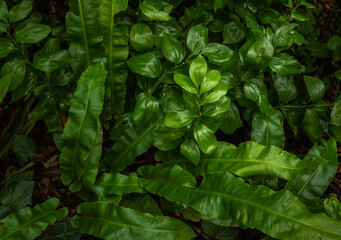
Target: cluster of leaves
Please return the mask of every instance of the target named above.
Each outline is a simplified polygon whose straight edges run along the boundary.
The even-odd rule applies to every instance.
[[[319,79],[315,60],[331,52],[336,62],[340,60],[341,37],[335,35],[328,42],[320,43],[316,32],[308,31],[316,25],[315,17],[322,11],[306,0],[289,1],[259,1],[199,0],[190,4],[180,0],[143,0],[70,0],[64,25],[44,25],[42,16],[32,13],[33,0],[11,1],[0,0],[0,57],[2,61],[0,73],[0,103],[9,92],[12,102],[20,100],[26,103],[17,120],[10,121],[8,128],[15,128],[14,134],[0,150],[0,158],[12,148],[21,164],[35,156],[33,139],[25,137],[39,120],[43,120],[61,153],[59,159],[63,183],[84,200],[78,207],[76,216],[61,223],[44,237],[56,240],[61,231],[71,239],[79,239],[81,232],[105,239],[192,239],[197,235],[188,224],[200,224],[205,234],[218,239],[236,239],[239,229],[255,228],[267,235],[266,239],[341,239],[341,205],[336,196],[321,198],[335,175],[338,165],[337,142],[341,143],[341,102],[339,97],[327,102],[324,98],[332,83],[327,79]],[[64,208],[57,210],[58,200],[53,198],[32,208],[23,208],[29,203],[33,187],[32,172],[10,178],[0,195],[0,239],[34,239],[51,223],[66,217],[68,211]],[[284,121],[295,136],[301,129],[314,145],[304,157],[300,158],[284,150],[285,144]],[[251,130],[251,140],[238,146],[217,140],[216,131],[232,136],[241,127]],[[133,162],[136,158],[152,148],[157,150],[152,160]],[[163,215],[165,211],[178,214],[178,219]],[[61,123],[60,118],[68,118],[65,126]],[[341,79],[340,71],[335,71],[335,77]],[[316,46],[322,46],[325,52],[316,50]],[[323,133],[328,133],[329,139],[322,139]],[[111,144],[111,149],[102,148]]]

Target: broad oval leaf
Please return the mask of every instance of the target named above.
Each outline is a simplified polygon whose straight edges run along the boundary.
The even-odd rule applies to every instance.
[[[204,47],[201,53],[201,54],[206,56],[211,60],[214,62],[218,63],[222,63],[228,61],[234,54],[234,53],[231,49],[226,46],[222,44],[214,43],[210,43]]]
[[[15,48],[12,42],[9,40],[5,38],[0,38],[0,58],[4,58],[5,57],[11,52],[15,49]]]
[[[219,82],[217,86],[204,94],[202,103],[204,104],[208,103],[212,103],[216,102],[224,96],[226,95],[227,91],[228,88],[226,84],[222,82]]]
[[[179,110],[177,111],[172,111],[167,114],[164,120],[164,125],[171,128],[180,128],[185,126],[191,123],[194,119],[196,117],[191,111],[187,110]]]
[[[161,216],[154,216],[147,213],[143,213],[127,208],[120,207],[110,203],[98,201],[99,202],[85,203],[80,204],[77,211],[82,216],[77,216],[72,219],[72,225],[80,230],[80,232],[89,234],[106,239],[122,239],[120,238],[145,240],[156,239],[183,240],[189,240],[195,237],[193,230],[181,221],[172,218]]]
[[[82,75],[77,84],[77,88],[74,94],[74,98],[70,110],[68,120],[64,128],[62,138],[66,142],[59,158],[60,167],[63,169],[62,180],[64,184],[69,185],[74,180],[76,184],[74,188],[75,191],[79,190],[80,186],[79,180],[80,181],[84,172],[84,165],[89,154],[92,145],[96,137],[98,126],[98,119],[103,107],[104,91],[104,84],[107,72],[104,67],[103,63],[91,65]]]
[[[282,102],[286,103],[296,98],[297,96],[297,89],[295,85],[292,81],[292,80],[285,76],[282,76],[278,74],[274,77],[274,87],[278,93],[279,97]]]
[[[261,112],[266,113],[267,113],[269,104],[268,101],[268,95],[267,88],[264,82],[256,78],[246,80],[244,86],[244,92],[246,97],[253,100],[257,102],[260,107]]]
[[[238,43],[242,40],[243,40],[246,35],[246,29],[244,26],[233,21],[225,25],[223,32],[223,43],[226,44],[233,44]]]
[[[50,198],[50,199],[41,204],[39,204],[32,208],[29,207],[22,209],[16,213],[14,213],[1,220],[3,224],[0,227],[0,240],[32,240],[39,236],[44,229],[50,224],[54,223],[57,219],[61,220],[66,217],[68,210],[64,208],[57,210],[56,209],[59,203],[59,200],[55,198]]]
[[[8,14],[9,21],[10,23],[19,21],[25,19],[31,13],[33,4],[33,0],[22,0],[20,3],[11,8]]]
[[[315,109],[307,109],[304,116],[302,123],[302,127],[305,133],[308,137],[310,140],[310,141],[314,143],[319,142],[322,137],[323,132],[323,128],[319,118],[318,113]]]
[[[6,2],[4,0],[0,0],[0,20],[4,22],[4,23],[0,22],[0,24],[4,24],[5,25],[4,30],[5,28],[4,32],[8,29],[5,29],[7,28],[7,24],[6,23],[8,23],[8,8]],[[30,1],[34,2],[32,0]],[[1,30],[0,33],[2,33]]]
[[[149,51],[153,48],[154,42],[153,34],[149,26],[143,23],[138,23],[134,24],[130,31],[130,42],[134,49],[139,52]]]
[[[311,76],[306,76],[305,74],[304,79],[305,83],[310,97],[315,101],[319,100],[324,96],[325,90],[325,86],[323,82],[319,79]]]
[[[190,139],[187,139],[181,144],[180,149],[181,154],[191,161],[194,165],[197,165],[199,163],[201,154],[199,148],[197,144],[194,140]]]
[[[200,86],[200,94],[204,93],[210,90],[216,86],[219,82],[221,78],[221,75],[219,71],[217,70],[212,70],[208,72],[204,78],[203,81]]]
[[[198,94],[198,90],[196,86],[193,83],[190,78],[191,77],[186,76],[182,74],[174,74],[174,81],[186,91],[196,95]]]
[[[149,121],[150,121],[152,117],[156,114],[159,109],[159,102],[155,97],[150,95],[150,94],[143,92],[138,96],[136,104],[134,110],[132,114],[132,118],[138,127],[144,125]]]
[[[163,33],[161,40],[161,51],[165,58],[174,63],[178,64],[182,62],[186,54],[186,50],[180,42],[170,33]]]
[[[144,0],[141,5],[140,3],[140,8],[142,12],[145,16],[147,20],[152,21],[167,21],[173,18],[169,16],[169,13],[173,10],[173,5],[170,4],[166,2],[159,0]]]
[[[191,79],[194,84],[198,89],[203,80],[206,75],[207,69],[207,64],[205,58],[200,55],[194,59],[190,66],[189,73]]]
[[[193,55],[198,55],[207,44],[208,42],[208,29],[202,25],[198,25],[193,27],[188,31],[187,40],[187,45]]]
[[[196,140],[201,150],[202,151],[207,154],[211,154],[216,150],[218,143],[213,131],[203,124],[200,123],[195,125],[193,133]]]
[[[293,57],[285,53],[281,53],[277,55],[275,55],[273,56],[271,62],[269,63],[269,67],[275,72],[276,72],[281,75],[291,75],[300,73],[302,68],[301,64]]]
[[[15,29],[14,34],[15,40],[21,43],[37,43],[41,41],[47,37],[50,33],[53,30],[47,25],[40,24],[29,22],[25,23],[25,22],[21,24]]]
[[[274,49],[269,40],[265,37],[263,37],[252,44],[248,50],[247,53],[246,59],[248,64],[250,64],[252,69],[253,68],[259,69],[261,70],[266,68],[270,62],[274,53]]]
[[[160,77],[162,69],[161,62],[153,53],[150,52],[130,58],[127,62],[128,67],[135,73],[136,73],[148,78],[156,78]]]
[[[218,117],[218,116],[223,114],[227,111],[229,107],[231,102],[230,98],[223,96],[221,99],[214,103],[205,105],[202,112],[202,116],[211,117]]]
[[[8,91],[12,91],[16,89],[23,81],[25,77],[26,71],[26,63],[24,59],[19,58],[15,58],[6,62],[2,67],[0,71],[0,77],[5,77],[3,76],[9,75],[11,76],[11,80],[10,84],[8,88]]]

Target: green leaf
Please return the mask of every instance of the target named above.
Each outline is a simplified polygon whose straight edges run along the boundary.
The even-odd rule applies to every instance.
[[[42,49],[34,54],[33,63],[34,67],[42,71],[47,72],[52,72],[72,62],[71,57],[71,56],[68,51],[64,50],[60,50],[58,40],[56,39],[49,39]],[[54,49],[50,46],[56,43],[56,47]]]
[[[212,61],[218,63],[223,63],[231,59],[231,58],[234,54],[233,50],[222,44],[214,43],[208,43],[203,49],[201,53],[201,54],[206,56]]]
[[[247,63],[251,65],[251,67],[262,70],[266,68],[272,59],[273,53],[274,53],[274,49],[269,40],[265,37],[263,37],[252,44],[248,50],[247,53],[246,59]]]
[[[200,123],[195,125],[193,133],[196,140],[201,150],[202,151],[207,154],[211,154],[216,150],[217,146],[218,143],[213,131],[203,124]]]
[[[130,58],[127,62],[128,67],[135,73],[136,73],[148,78],[156,78],[160,77],[162,70],[161,62],[160,61],[153,53],[149,52],[147,53]]]
[[[293,43],[293,38],[291,35],[292,32],[295,27],[299,25],[295,23],[293,23],[291,24],[285,25],[277,29],[274,34],[273,38],[273,42],[274,46],[281,46],[279,47],[287,46],[291,46]]]
[[[278,177],[286,180],[290,180],[301,174],[305,173],[308,169],[319,166],[327,161],[320,159],[313,159],[311,162],[301,161],[298,157],[275,146],[264,146],[255,142],[247,142],[240,144],[237,149],[233,144],[219,141],[217,149],[212,155],[203,155],[198,167],[200,174],[211,173],[213,172],[218,173],[224,173],[229,172],[242,177],[260,176],[264,175],[267,176]]]
[[[125,63],[128,57],[129,53],[128,41],[129,39],[128,27],[123,24],[118,24],[113,20],[116,14],[127,9],[128,4],[128,0],[100,0],[99,13],[101,27],[103,35],[103,42],[105,50],[105,54],[107,61],[107,67],[108,73],[106,81],[106,87],[104,109],[104,119],[109,120],[114,112],[116,115],[120,115],[124,112],[124,107],[126,91],[126,86],[125,84],[128,74],[127,68]]]
[[[297,176],[286,184],[285,188],[289,190],[301,198],[305,200],[311,201],[322,196],[322,195],[326,190],[335,176],[338,166],[337,146],[335,140],[331,137],[328,143],[323,139],[323,146],[319,146],[315,145],[309,152],[307,156],[301,162],[307,164],[311,164],[312,161],[317,158],[326,160],[328,161],[316,166],[312,166],[306,170],[303,174]]]
[[[152,21],[167,21],[173,19],[169,15],[173,8],[173,5],[169,4],[166,2],[159,0],[144,0],[140,6],[140,8],[147,20]]]
[[[103,46],[103,37],[99,22],[99,0],[77,0],[76,7],[77,12],[69,11],[66,15],[65,21],[66,23],[66,28],[71,40],[69,51],[72,57],[72,61],[71,65],[74,71],[77,78],[81,75],[86,68],[92,64],[101,62],[105,62],[105,58]],[[110,11],[111,7],[106,10]],[[109,22],[107,26],[111,26]]]
[[[156,140],[156,135],[155,130],[157,126],[161,121],[163,117],[159,117],[157,120],[153,121],[144,126],[142,126],[137,130],[133,127],[128,127],[118,141],[114,145],[105,157],[101,163],[103,168],[110,168],[114,172],[118,172],[122,170],[127,167],[130,163],[134,161],[136,157],[148,150],[153,144]]]
[[[21,43],[37,43],[41,41],[47,37],[50,33],[53,30],[47,25],[40,24],[29,22],[25,22],[21,24],[14,30],[14,34],[15,40]]]
[[[10,23],[19,21],[24,19],[29,16],[30,12],[31,14],[33,4],[33,0],[22,0],[20,3],[11,8],[8,14],[9,22]]]
[[[136,104],[134,110],[132,114],[132,118],[138,127],[144,125],[149,121],[150,121],[153,116],[158,112],[159,108],[159,101],[154,97],[147,93],[143,92],[138,96]]]
[[[312,100],[316,101],[321,99],[324,95],[325,91],[325,87],[323,82],[319,79],[314,77],[304,75],[304,79],[309,95],[310,96]]]
[[[68,210],[64,208],[57,210],[56,209],[59,203],[59,200],[55,198],[50,198],[50,199],[41,204],[36,205],[34,208],[25,208],[16,213],[12,214],[1,220],[2,224],[0,227],[0,240],[32,240],[39,236],[44,229],[48,226],[48,224],[54,223],[57,219],[61,220],[66,217]]]
[[[149,26],[143,23],[137,23],[135,24],[134,24],[130,31],[130,42],[134,49],[139,52],[143,52],[151,50],[153,48],[154,42],[153,34]]]
[[[264,186],[257,186],[253,187],[243,181],[243,179],[235,177],[230,173],[220,174],[214,173],[206,175],[201,185],[195,190],[191,190],[187,185],[183,185],[178,181],[179,177],[189,173],[185,171],[179,172],[176,177],[172,174],[167,174],[159,175],[156,167],[152,174],[146,174],[139,172],[142,176],[151,179],[139,179],[140,184],[149,191],[164,197],[167,199],[190,207],[209,217],[227,221],[237,222],[241,222],[247,227],[252,228],[256,228],[269,235],[275,238],[284,239],[300,239],[305,240],[322,238],[330,240],[340,238],[341,234],[341,223],[328,217],[324,213],[314,214],[310,213],[302,202],[288,191],[284,190],[277,192],[270,189]]]
[[[330,124],[332,124],[337,126],[341,126],[341,102],[337,102],[333,107],[331,113],[330,120]]]
[[[35,141],[31,138],[24,136],[16,136],[13,143],[13,151],[20,165],[23,165],[26,161],[35,157],[36,155],[35,150],[36,152],[36,146]]]
[[[3,33],[5,33],[7,30],[7,24],[0,21],[0,34]],[[1,17],[1,13],[0,15]],[[1,3],[1,0],[0,1]]]
[[[9,40],[5,38],[0,38],[0,58],[4,58],[5,57],[11,52],[15,49],[15,48],[12,42]]]
[[[285,103],[286,103],[296,98],[297,96],[297,89],[294,83],[287,77],[277,74],[274,78],[274,87],[276,90],[278,94],[281,101]]]
[[[226,95],[227,91],[227,85],[224,83],[223,82],[219,82],[217,86],[208,92],[203,95],[203,104],[209,103],[213,103],[218,101],[220,99],[225,95]]]
[[[128,176],[121,174],[117,173],[113,174],[105,173],[101,175],[101,176],[94,187],[95,192],[100,195],[105,196],[112,194],[121,195],[123,195],[129,193],[141,193],[145,192],[141,188],[138,183],[138,178],[135,176]]]
[[[221,75],[219,71],[217,70],[213,70],[209,71],[203,79],[203,80],[200,86],[200,94],[202,94],[210,90],[216,86],[217,86],[221,78]]]
[[[6,75],[0,79],[0,103],[1,103],[6,95],[7,92],[10,84],[11,83],[12,75],[13,74],[9,74],[7,75]]]
[[[154,216],[150,214],[140,212],[127,208],[120,207],[106,202],[94,202],[90,203],[84,203],[80,204],[77,211],[82,217],[77,216],[72,219],[72,224],[82,232],[106,239],[117,239],[121,238],[124,230],[124,236],[128,239],[138,238],[142,240],[153,239],[188,240],[196,236],[195,235],[192,229],[182,222],[168,217],[160,216]]]
[[[308,8],[312,9],[316,8],[316,6],[312,4],[305,0],[301,0],[300,3],[300,5],[306,6]]]
[[[308,15],[306,14],[304,14],[297,9],[294,9],[291,13],[291,18],[299,21],[309,21],[310,19]]]
[[[229,23],[225,25],[223,32],[223,43],[226,44],[233,44],[241,42],[245,37],[246,35],[246,29],[244,26],[233,21],[234,22],[229,22]]]
[[[125,207],[136,210],[143,213],[149,213],[153,215],[154,216],[161,216],[163,215],[159,207],[152,197],[148,194],[132,194],[130,195],[125,195],[120,202],[119,206]]]
[[[214,103],[205,105],[202,111],[202,116],[211,117],[217,117],[222,114],[226,113],[229,107],[231,102],[230,98],[224,96],[216,102]]]
[[[225,134],[230,135],[237,129],[242,126],[243,126],[243,123],[240,116],[239,111],[236,105],[232,102],[231,101],[230,106],[227,111],[227,115],[226,118],[220,127],[220,131],[221,129]]]
[[[161,43],[161,51],[165,58],[174,63],[177,64],[181,63],[186,55],[186,50],[183,46],[171,33],[166,33],[166,32],[162,34]]]
[[[8,22],[8,8],[6,2],[4,0],[0,0],[0,20],[5,22],[6,23]],[[3,24],[6,25],[7,28],[7,25],[8,24]],[[6,28],[5,32],[7,30]],[[1,30],[0,32],[1,34]]]
[[[197,144],[194,140],[190,139],[186,139],[181,145],[180,150],[181,154],[191,161],[194,165],[197,165],[199,163],[200,159],[200,152],[199,148]]]
[[[320,141],[321,137],[322,139],[323,130],[319,117],[317,113],[314,109],[307,109],[302,122],[302,127],[306,135],[307,135],[311,142],[315,143],[316,142]]]
[[[188,31],[187,40],[187,45],[193,55],[197,55],[201,53],[202,49],[208,44],[208,29],[204,26],[200,24],[193,27]]]
[[[54,95],[50,92],[45,92],[40,98],[38,103],[33,110],[32,109],[28,116],[28,120],[31,122],[36,122],[42,119],[53,110],[54,110],[55,106],[55,100]]]
[[[239,232],[238,228],[228,227],[223,227],[215,224],[208,221],[202,221],[201,223],[201,227],[205,233],[206,234],[211,237],[218,240],[234,240],[238,238]]]
[[[53,230],[44,235],[45,236],[41,239],[44,240],[78,240],[80,239],[82,234],[76,229],[72,227],[70,218],[66,218],[66,219],[53,225]]]
[[[191,77],[186,76],[182,74],[174,74],[174,81],[185,90],[190,93],[197,95],[198,94],[198,90],[196,86],[193,83],[190,78]]]
[[[84,171],[84,165],[88,157],[93,143],[96,137],[98,126],[98,119],[103,107],[104,89],[104,83],[107,73],[102,62],[101,64],[90,65],[77,82],[77,88],[74,94],[74,98],[70,110],[68,120],[64,128],[62,139],[66,142],[59,158],[60,167],[64,170],[63,171],[61,179],[65,185],[69,185],[74,180],[75,184],[73,189],[76,191],[80,189],[80,181],[82,178]]]
[[[325,199],[324,202],[324,207],[328,215],[332,218],[336,220],[341,220],[341,204],[336,195],[334,194],[330,194],[329,198]]]
[[[172,111],[167,114],[164,120],[164,125],[171,128],[180,128],[185,126],[189,124],[194,120],[195,116],[191,111],[187,110],[179,110],[177,111]]]
[[[247,79],[244,85],[244,92],[246,97],[257,102],[260,107],[261,112],[265,114],[266,114],[269,108],[267,87],[264,82],[256,78]]]
[[[203,80],[206,75],[207,69],[207,64],[205,60],[205,58],[200,55],[198,57],[194,59],[190,66],[189,73],[191,79],[194,84],[198,89]]]
[[[0,71],[0,77],[4,78],[6,76],[11,76],[11,80],[10,84],[8,88],[8,91],[12,91],[16,89],[23,81],[25,77],[26,69],[26,64],[25,60],[19,58],[15,58],[6,62],[2,67]]]
[[[284,148],[285,139],[283,125],[283,116],[279,111],[269,107],[269,111],[267,113],[255,112],[252,119],[252,130],[251,135],[252,141],[257,142],[266,146],[274,145],[280,148]]]
[[[278,55],[274,55],[272,58],[271,62],[269,63],[269,67],[275,72],[276,72],[281,75],[291,75],[300,73],[302,68],[301,64],[293,57],[285,53],[279,53]]]
[[[334,35],[328,40],[327,44],[328,48],[332,50],[334,52],[333,56],[335,61],[340,61],[341,59],[340,48],[341,50],[341,37]]]

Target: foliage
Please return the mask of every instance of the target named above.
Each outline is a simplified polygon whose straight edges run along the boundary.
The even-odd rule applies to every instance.
[[[179,0],[70,0],[64,14],[55,21],[40,12],[33,0],[0,0],[0,104],[19,103],[20,107],[0,136],[7,138],[0,150],[0,159],[13,151],[18,164],[25,165],[21,174],[7,175],[6,184],[0,194],[0,239],[34,239],[50,224],[59,221],[42,239],[79,239],[82,233],[106,239],[191,239],[196,237],[198,222],[207,236],[218,239],[237,239],[241,229],[255,228],[266,234],[268,239],[341,239],[341,205],[333,193],[326,198],[325,192],[336,174],[338,166],[337,144],[341,142],[341,105],[339,94],[340,69],[333,69],[335,77],[328,80],[320,61],[340,61],[341,38],[338,32],[329,39],[321,41],[319,37],[322,30],[315,22],[323,10],[304,0],[231,1],[221,0],[198,0],[191,2]],[[59,201],[53,198],[30,208],[33,187],[32,172],[23,171],[32,165],[39,150],[38,142],[27,136],[40,121],[44,122],[60,153],[59,163],[62,170],[61,181],[83,200],[72,219],[64,219],[68,211],[64,208],[57,209]],[[291,153],[287,141],[303,135],[311,149],[303,156]],[[248,134],[238,146],[224,140],[240,136],[239,128]]]

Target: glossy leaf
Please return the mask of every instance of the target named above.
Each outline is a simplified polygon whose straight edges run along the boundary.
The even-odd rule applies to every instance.
[[[54,223],[57,219],[61,220],[66,217],[68,210],[64,208],[57,210],[56,209],[59,203],[59,200],[55,198],[52,198],[39,205],[37,205],[33,208],[28,207],[23,209],[16,213],[10,215],[1,220],[3,224],[0,227],[0,240],[30,240],[34,239],[39,236],[44,229],[48,226],[48,224]]]
[[[26,65],[25,60],[19,58],[15,58],[6,62],[2,67],[0,71],[0,77],[3,78],[6,76],[11,76],[11,80],[10,84],[8,88],[8,91],[12,91],[16,89],[23,81],[25,77],[26,69]]]
[[[11,52],[15,49],[15,48],[12,42],[9,40],[5,38],[0,38],[0,58],[4,58],[5,57]]]
[[[228,61],[234,54],[234,53],[231,49],[226,46],[222,44],[214,43],[208,43],[203,49],[201,53],[201,54],[206,56],[211,60],[214,62],[218,63],[222,63]]]
[[[99,22],[99,0],[77,0],[76,11],[69,11],[66,15],[66,25],[67,31],[70,36],[71,40],[69,51],[72,57],[72,61],[71,65],[74,71],[76,76],[79,77],[86,68],[92,64],[101,62],[105,62],[104,51],[102,43],[103,39]]]
[[[274,109],[270,107],[269,111],[265,114],[260,112],[256,112],[253,114],[252,125],[252,130],[251,135],[252,141],[257,142],[266,146],[274,145],[280,148],[284,148],[285,139],[283,127],[283,117],[281,113]]]
[[[281,75],[285,76],[286,75],[291,75],[300,73],[301,71],[302,66],[301,65],[296,59],[289,55],[284,53],[280,53],[279,55],[274,55],[272,58],[271,62],[269,63],[269,67],[275,72],[276,72]]]
[[[161,51],[165,58],[174,63],[178,64],[182,62],[186,54],[186,50],[183,46],[172,34],[168,33],[164,33],[162,36],[161,41]]]
[[[5,23],[3,24],[7,25],[8,24],[4,24],[8,22],[8,8],[6,2],[4,0],[0,0],[0,20],[4,21]]]
[[[127,62],[128,67],[135,73],[136,73],[148,78],[156,78],[160,77],[162,69],[160,60],[153,54],[153,53],[150,52],[130,58]]]
[[[15,40],[21,43],[37,43],[41,41],[47,37],[50,33],[53,30],[47,25],[40,24],[28,22],[25,22],[21,24],[15,29],[14,34]]]
[[[7,75],[6,75],[0,79],[0,103],[1,103],[6,95],[7,92],[10,84],[11,83],[12,75],[13,74],[9,74]]]
[[[220,127],[220,131],[221,130],[226,134],[230,135],[231,134],[237,129],[242,126],[243,126],[243,123],[241,119],[239,111],[236,105],[232,102],[231,101],[230,106],[227,111],[227,115],[226,118]]]
[[[158,112],[159,108],[159,101],[153,96],[147,93],[142,93],[138,96],[137,101],[134,110],[132,114],[132,118],[137,126],[141,126],[144,125],[150,121],[153,116]]]
[[[305,173],[308,169],[319,166],[327,161],[320,159],[314,159],[310,162],[302,161],[296,156],[277,147],[273,146],[266,146],[253,142],[247,142],[240,144],[237,149],[233,144],[219,141],[217,149],[212,155],[204,155],[198,167],[201,174],[214,172],[219,173],[224,173],[229,172],[242,177],[261,176],[261,175],[277,177],[287,180],[290,180],[301,174]]]
[[[19,21],[25,19],[31,13],[33,4],[33,0],[22,0],[20,3],[11,8],[8,14],[8,18],[10,23]]]
[[[261,112],[265,114],[266,114],[269,108],[268,99],[268,95],[267,88],[264,82],[258,79],[254,78],[247,80],[244,85],[244,92],[246,97],[253,100],[257,102],[260,107]]]
[[[224,114],[228,110],[231,101],[229,97],[224,96],[216,102],[214,103],[205,105],[202,111],[202,115],[208,117],[217,117],[220,115]]]
[[[304,79],[309,95],[314,101],[319,100],[324,96],[325,90],[325,86],[323,82],[319,79],[314,77],[304,75]]]
[[[274,49],[270,42],[267,38],[266,39],[265,37],[258,40],[251,45],[247,52],[247,54],[246,59],[248,64],[252,67],[257,69],[261,69],[261,70],[266,68],[272,59],[273,53],[274,53]]]
[[[121,174],[117,173],[115,174],[103,173],[97,182],[94,188],[95,192],[100,195],[105,196],[112,194],[123,195],[129,193],[141,193],[145,192],[141,188],[138,183],[138,180],[136,176],[128,176]]]
[[[187,40],[187,46],[190,50],[192,54],[192,55],[196,55],[200,54],[202,50],[208,43],[208,29],[202,25],[197,25],[193,27],[188,31]]]
[[[195,86],[191,80],[191,78],[182,74],[174,74],[174,81],[185,90],[190,93],[198,95],[198,90],[196,86]]]
[[[233,21],[225,25],[223,32],[223,43],[226,44],[233,44],[238,43],[242,41],[246,35],[246,31],[245,27]]]
[[[140,212],[127,208],[120,207],[106,202],[95,202],[91,203],[84,203],[80,204],[77,211],[82,216],[77,216],[72,219],[72,224],[82,232],[106,239],[118,239],[122,237],[129,239],[138,238],[142,240],[153,239],[161,239],[188,240],[195,237],[193,230],[181,221],[162,216],[154,216],[150,214]]]
[[[200,152],[199,148],[197,144],[194,140],[190,139],[187,139],[181,144],[180,149],[181,154],[191,161],[194,165],[197,165],[199,163],[200,159]]]
[[[172,5],[160,0],[144,0],[140,6],[142,13],[146,16],[147,20],[152,21],[167,21],[171,19],[171,18],[168,14],[170,13],[173,7]]]
[[[102,110],[104,94],[104,84],[107,72],[104,68],[104,64],[95,64],[87,68],[77,83],[77,88],[75,92],[73,102],[70,109],[68,120],[64,128],[62,139],[65,141],[65,145],[59,158],[59,162],[62,169],[63,169],[62,180],[64,184],[69,185],[73,180],[76,183],[72,189],[76,191],[80,189],[80,181],[84,173],[84,165],[88,157],[93,143],[96,137],[98,126],[98,118]]]
[[[203,95],[203,104],[209,103],[213,103],[218,101],[220,99],[225,95],[226,95],[227,91],[227,86],[225,83],[221,82],[216,86],[216,87],[207,92]]]
[[[139,52],[143,52],[148,51],[152,49],[154,44],[153,34],[149,26],[143,23],[136,23],[138,24],[134,24],[130,31],[130,42],[134,49]]]
[[[207,64],[205,60],[205,58],[200,55],[198,57],[194,59],[190,66],[189,73],[191,79],[194,84],[198,89],[203,80],[206,75],[207,69]]]
[[[307,135],[311,142],[315,143],[316,142],[320,141],[321,138],[323,133],[323,129],[318,115],[316,111],[313,109],[307,109],[302,122],[302,127],[306,135]]]
[[[293,41],[293,36],[292,38],[291,33],[296,26],[299,24],[293,23],[291,24],[290,24],[282,26],[275,31],[273,38],[273,42],[274,46],[288,46],[292,45]]]
[[[274,87],[276,90],[278,94],[281,101],[285,103],[286,103],[296,98],[297,96],[297,89],[294,83],[288,77],[282,76],[278,74],[274,78]]]
[[[341,204],[336,195],[334,194],[330,194],[329,198],[325,199],[324,202],[324,206],[327,213],[330,217],[336,220],[341,220]]]
[[[221,75],[219,71],[217,70],[212,70],[208,72],[204,78],[200,86],[200,94],[202,94],[210,90],[216,86],[219,82],[221,78]]]
[[[211,154],[216,150],[217,146],[218,143],[213,131],[203,124],[199,123],[200,124],[196,124],[194,128],[194,136],[201,150],[202,151],[207,154]]]
[[[187,110],[181,110],[179,111],[172,111],[167,114],[164,120],[164,125],[171,128],[180,128],[185,126],[191,123],[195,117],[195,116],[191,111]]]

